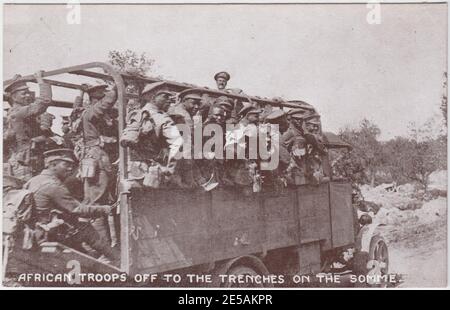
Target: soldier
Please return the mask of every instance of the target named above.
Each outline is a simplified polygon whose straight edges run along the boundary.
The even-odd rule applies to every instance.
[[[307,112],[300,110],[291,113],[291,125],[287,131],[283,134],[282,139],[283,144],[291,154],[291,162],[286,171],[293,177],[293,182],[297,185],[301,185],[310,182],[315,184],[319,183],[323,176],[320,172],[321,163],[320,158],[326,152],[318,137],[308,132],[305,132],[306,123],[319,117],[316,113],[311,111]],[[314,123],[314,127],[318,124]]]
[[[280,134],[282,134],[286,132],[289,127],[289,124],[286,117],[286,113],[281,109],[276,109],[278,110],[274,110],[266,116],[265,121],[266,123],[279,125],[278,126]]]
[[[216,148],[217,144],[215,142],[211,149],[211,153],[202,154],[207,158],[200,161],[196,161],[197,165],[200,169],[203,176],[206,180],[206,183],[202,183],[203,188],[208,191],[216,187],[219,183],[224,184],[229,184],[230,182],[225,177],[224,157],[223,147],[225,139],[225,125],[226,113],[223,107],[218,104],[214,104],[211,108],[210,113],[207,119],[204,123],[203,129],[207,128],[208,125],[218,125],[222,131],[212,131],[210,136],[204,135],[203,138],[203,142],[206,143],[211,139],[215,139],[217,135],[221,135],[222,144],[220,148]]]
[[[130,147],[132,151],[130,169],[131,178],[144,178],[144,175],[149,173],[149,169],[155,169],[166,175],[174,174],[176,156],[178,155],[183,144],[183,139],[178,129],[170,117],[167,113],[170,105],[170,99],[174,94],[166,89],[164,81],[146,85],[141,94],[142,100],[145,104],[143,108],[130,115],[128,123],[121,137],[121,144],[125,147]],[[160,180],[149,180],[156,188]]]
[[[97,97],[90,96],[91,102],[87,108],[81,113],[81,127],[83,140],[81,156],[80,175],[83,181],[84,196],[83,203],[88,204],[94,204],[96,203],[106,205],[113,203],[113,199],[112,194],[114,186],[114,177],[109,154],[105,150],[106,143],[113,143],[117,141],[116,137],[110,135],[118,134],[114,130],[113,122],[109,115],[117,98],[117,92],[115,88],[106,92],[105,87],[96,87],[96,91],[92,93]],[[108,230],[106,217],[98,217],[91,223],[98,232],[103,242],[107,243],[110,238]],[[104,94],[99,95],[100,91]]]
[[[234,177],[234,182],[239,185],[244,186],[253,185],[253,192],[259,192],[261,189],[261,180],[259,170],[258,145],[259,121],[259,116],[262,111],[249,102],[245,102],[237,117],[241,118],[236,129],[232,132],[227,132],[226,147],[234,147],[235,143],[237,147],[238,159],[244,151],[244,160],[238,160],[232,163],[227,163],[230,167],[231,173],[231,177]]]
[[[327,150],[324,144],[322,135],[321,134],[321,129],[320,116],[317,114],[312,114],[311,116],[305,117],[304,124],[304,136],[308,146],[307,150],[306,165],[307,170],[306,171],[308,177],[311,183],[318,184],[323,181],[328,181],[330,177],[325,177],[322,162],[322,157],[327,154]]]
[[[202,97],[198,91],[194,89],[189,89],[179,93],[179,97],[182,102],[169,109],[169,114],[176,114],[184,116],[184,123],[188,125],[192,130],[194,126],[194,120],[195,116],[199,115],[200,109],[202,105]]]
[[[110,203],[110,194],[108,190],[111,168],[110,160],[108,154],[104,151],[105,143],[113,142],[116,138],[110,135],[115,134],[112,128],[112,123],[108,115],[112,108],[117,98],[117,93],[115,89],[107,91],[102,86],[103,95],[99,98],[91,97],[91,103],[81,115],[81,121],[83,140],[83,152],[81,166],[81,175],[84,180],[85,188],[85,203]]]
[[[225,129],[225,125],[226,117],[227,115],[225,110],[222,105],[218,104],[216,104],[212,106],[210,113],[207,119],[204,123],[205,126],[209,124],[216,124],[220,126],[224,131]]]
[[[225,122],[228,124],[235,124],[238,122],[234,108],[234,101],[231,99],[225,96],[219,96],[215,101],[215,105],[219,105],[220,106],[224,109],[225,113]]]
[[[87,218],[102,216],[111,212],[111,207],[97,205],[83,204],[72,197],[63,182],[71,173],[75,163],[73,151],[69,149],[57,149],[44,152],[46,168],[38,175],[32,178],[25,184],[24,188],[33,192],[36,209],[36,236],[39,241],[57,241],[66,244],[79,250],[83,250],[82,245],[83,242],[100,254],[107,256],[107,258],[115,260],[116,256],[109,245],[99,235],[96,230],[92,227]]]
[[[288,182],[298,185],[306,184],[305,158],[306,152],[306,142],[304,138],[303,125],[304,115],[305,115],[303,110],[290,112],[290,117],[291,125],[287,131],[282,136],[281,140],[282,146],[284,146],[291,155],[289,166],[287,167],[286,171]]]
[[[53,120],[55,119],[55,115],[45,112],[40,115],[37,118],[39,125],[39,135],[31,139],[32,143],[31,150],[31,158],[33,169],[33,175],[40,173],[44,168],[44,158],[43,156],[44,152],[53,149],[68,147],[65,143],[64,138],[54,133],[51,128],[53,124]]]
[[[4,136],[8,137],[7,146],[10,150],[10,156],[8,161],[9,167],[9,174],[23,180],[27,180],[33,176],[33,168],[30,161],[31,157],[31,148],[32,144],[31,139],[39,134],[39,126],[36,117],[46,111],[52,99],[52,93],[51,86],[43,81],[42,77],[43,71],[35,73],[36,82],[37,80],[39,87],[40,96],[31,102],[32,95],[25,82],[20,80],[20,76],[16,76],[16,81],[7,86],[4,90],[8,94],[11,107],[7,119],[7,132]]]
[[[217,89],[221,91],[225,91],[226,90],[227,82],[231,79],[230,74],[224,71],[223,71],[215,74],[214,76],[215,82],[216,80]]]
[[[268,144],[268,150],[270,151],[271,148],[278,148],[279,164],[277,171],[273,171],[272,174],[273,179],[278,179],[283,178],[282,174],[280,172],[285,170],[288,166],[290,161],[290,155],[285,146],[281,142],[281,138],[284,133],[288,130],[289,124],[286,117],[286,113],[281,109],[271,111],[266,117],[265,122],[269,125],[268,130],[269,130],[270,144]],[[278,130],[274,130],[274,125],[278,125]],[[282,181],[284,185],[285,183],[284,178]]]

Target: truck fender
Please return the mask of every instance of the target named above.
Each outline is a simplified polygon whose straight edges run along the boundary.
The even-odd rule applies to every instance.
[[[241,256],[233,258],[216,265],[213,274],[217,275],[216,280],[220,274],[225,274],[233,267],[239,265],[244,265],[252,268],[256,271],[262,275],[269,275],[269,272],[267,268],[261,260],[261,259],[256,256],[252,255],[244,255],[246,256]]]
[[[356,237],[356,250],[358,251],[365,252],[369,252],[370,247],[370,243],[373,237],[376,233],[375,232],[377,227],[383,225],[379,223],[373,223],[364,226],[361,228]]]

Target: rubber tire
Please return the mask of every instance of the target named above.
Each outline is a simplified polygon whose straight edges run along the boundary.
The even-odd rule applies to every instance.
[[[376,260],[375,257],[375,252],[376,246],[378,243],[382,243],[384,248],[387,262],[386,261],[386,266],[384,269],[383,274],[387,274],[389,271],[389,253],[387,245],[383,237],[376,235],[371,239],[369,251],[369,260]]]
[[[376,245],[381,242],[384,244],[387,257],[387,266],[383,272],[383,274],[387,274],[389,267],[389,255],[387,245],[383,237],[379,236],[380,235],[376,235],[372,237],[369,248],[369,252],[361,252],[357,253],[354,259],[354,265],[353,270],[354,274],[359,275],[367,275],[369,271],[367,267],[368,262],[375,259],[375,253]],[[354,284],[357,287],[378,287],[381,285],[372,285],[365,283],[360,283],[358,282]]]
[[[259,273],[252,268],[247,266],[242,265],[238,265],[238,266],[233,267],[228,270],[227,275],[236,275],[236,276],[244,274],[255,276],[260,275]],[[223,286],[224,287],[230,288],[235,287],[264,287],[263,283],[259,284],[255,283],[247,283],[247,285],[243,284],[239,285],[239,284],[228,283],[224,283]],[[238,285],[239,286],[234,286],[234,285]]]

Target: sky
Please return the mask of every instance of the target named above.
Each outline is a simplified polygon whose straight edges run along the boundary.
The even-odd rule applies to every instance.
[[[356,126],[365,117],[381,127],[381,140],[407,134],[409,122],[424,123],[428,118],[440,115],[439,106],[443,92],[443,74],[447,69],[447,4],[382,4],[380,8],[380,24],[368,24],[367,15],[372,11],[364,4],[291,4],[287,5],[81,5],[80,24],[67,24],[69,9],[64,5],[3,5],[3,79],[10,79],[15,73],[30,74],[38,70],[49,70],[96,61],[107,61],[108,51],[130,49],[140,53],[144,52],[155,60],[154,75],[161,75],[167,79],[215,88],[213,77],[216,72],[224,70],[232,74],[228,87],[243,89],[246,94],[267,97],[280,96],[289,100],[299,99],[314,105],[321,115],[324,130],[336,132],[345,125]]]

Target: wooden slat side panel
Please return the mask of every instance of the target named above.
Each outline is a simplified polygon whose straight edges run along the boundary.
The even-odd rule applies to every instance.
[[[137,250],[134,253],[135,265],[138,270],[151,268],[162,269],[166,266],[172,266],[183,267],[208,262],[209,258],[208,253],[210,252],[208,226],[208,216],[211,200],[210,193],[199,191],[172,190],[142,191],[134,192],[132,196],[133,223],[131,229],[131,237]]]
[[[242,191],[238,191],[234,189],[221,189],[212,191],[211,237],[212,253],[212,257],[216,260],[224,259],[252,253],[257,253],[262,251],[265,238],[262,210],[260,206],[260,197],[256,194],[252,194],[248,196],[243,195]]]
[[[286,189],[275,195],[264,195],[262,201],[263,205],[264,219],[266,234],[266,238],[265,245],[268,250],[296,245],[298,242],[298,230],[296,214],[294,207],[296,209],[295,190],[291,189]]]
[[[329,249],[331,246],[330,242],[331,240],[331,234],[329,200],[328,184],[322,184],[318,186],[303,186],[298,188],[298,200],[300,229],[300,242],[305,243],[320,240],[324,240],[322,245],[324,249]]]
[[[321,266],[320,261],[321,263],[321,251],[320,242],[314,242],[301,245],[298,250],[299,256],[299,260],[300,274],[316,274],[320,272]]]
[[[351,185],[348,183],[331,183],[330,186],[331,216],[332,220],[332,239],[333,247],[338,247],[348,245],[353,243],[355,239],[354,238],[353,207],[351,201]]]

